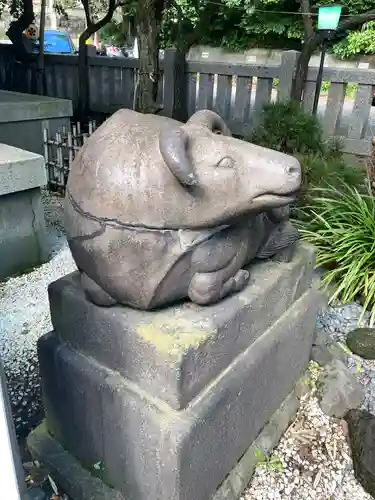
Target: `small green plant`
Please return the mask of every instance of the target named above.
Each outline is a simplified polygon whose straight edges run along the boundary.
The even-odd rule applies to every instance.
[[[313,188],[310,192],[310,204],[299,209],[304,214],[303,221],[296,221],[304,240],[314,245],[317,252],[317,266],[322,266],[326,268],[322,283],[324,288],[333,287],[333,291],[330,297],[331,303],[337,300],[347,303],[355,299],[360,299],[363,305],[360,321],[365,311],[370,309],[372,325],[375,321],[375,198],[372,194],[369,179],[365,183],[364,192],[360,192],[357,188],[341,181],[339,185]]]
[[[268,457],[262,450],[258,449],[256,449],[254,453],[257,462],[256,465],[257,467],[264,468],[269,470],[273,470],[281,472],[283,471],[283,465],[279,457],[275,456]]]
[[[254,129],[249,139],[253,143],[289,154],[301,153],[302,154],[315,154],[324,150],[324,144],[322,130],[320,125],[316,117],[302,110],[297,104],[291,102],[289,103],[270,103],[265,105],[261,113],[259,124]]]
[[[346,89],[345,93],[346,97],[353,98],[355,95],[356,91],[358,87],[358,84],[353,83],[349,83],[346,85]],[[322,84],[321,89],[321,93],[326,93],[328,92],[331,85],[331,82],[327,81],[323,81]]]

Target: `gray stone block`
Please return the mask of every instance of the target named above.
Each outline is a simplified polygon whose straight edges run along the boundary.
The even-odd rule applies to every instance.
[[[0,90],[0,143],[2,143],[42,155],[44,154],[44,144],[43,129],[48,128],[50,138],[65,125],[66,128],[70,127],[70,118],[73,113],[72,103],[70,100]]]
[[[91,473],[87,470],[50,435],[44,421],[39,427],[31,432],[27,440],[28,447],[34,459],[41,461],[49,470],[60,486],[75,500],[123,500],[123,496],[118,492],[106,486],[101,479]],[[268,457],[285,431],[293,420],[299,408],[299,401],[294,390],[284,401],[281,406],[274,414],[262,430],[255,441],[250,446],[217,490],[211,500],[238,500],[251,479],[257,463],[256,450],[262,450]]]
[[[363,402],[365,397],[363,389],[357,378],[340,359],[333,359],[325,368],[318,380],[318,396],[321,408],[323,412],[332,417],[343,418],[349,410],[358,408]]]
[[[39,350],[43,388],[47,411],[47,422],[56,439],[79,460],[90,466],[99,461],[104,465],[106,481],[130,500],[206,500],[210,498],[293,388],[307,366],[314,337],[317,308],[317,291],[310,289],[276,320],[272,326],[240,354],[182,410],[177,411],[164,401],[150,394],[136,384],[77,351],[68,344],[59,344],[53,333],[39,340]]]
[[[41,198],[40,188],[36,188],[6,195],[0,197],[0,280],[14,274],[23,272],[26,270],[46,262],[49,256],[46,238],[43,206]]]
[[[139,311],[124,307],[100,308],[87,300],[80,286],[80,279],[77,273],[65,277],[52,284],[49,289],[52,323],[61,341],[68,342],[78,350],[96,359],[105,366],[116,371],[145,390],[169,403],[175,409],[183,408],[238,355],[250,346],[268,328],[307,290],[311,283],[314,253],[311,247],[300,245],[292,263],[262,262],[251,266],[251,282],[245,290],[212,306],[201,307],[188,302],[156,312]]]
[[[0,122],[20,122],[30,120],[56,118],[70,116],[73,114],[72,105],[71,101],[67,99],[56,98],[47,96],[34,95],[23,93],[0,90]]]
[[[259,460],[257,457],[257,451],[261,451],[266,456],[270,456],[273,450],[277,445],[280,439],[295,417],[299,408],[299,400],[294,390],[284,401],[280,407],[274,414],[262,430],[255,441],[250,446],[242,457],[223,482],[211,500],[238,500],[250,481]]]
[[[44,158],[41,156],[24,150],[0,143],[0,196],[21,191],[40,187],[46,185],[47,181]]]
[[[0,279],[38,265],[46,261],[48,257],[45,229],[44,212],[41,197],[40,187],[47,183],[45,169],[44,160],[41,156],[0,143]]]

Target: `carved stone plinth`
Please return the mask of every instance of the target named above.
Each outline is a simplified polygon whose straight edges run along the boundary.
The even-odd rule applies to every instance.
[[[129,500],[209,500],[290,392],[307,366],[314,337],[319,294],[312,284],[313,253],[311,249],[300,245],[292,263],[263,262],[252,266],[250,283],[243,291],[212,306],[203,308],[188,302],[157,312],[138,311],[124,307],[100,308],[87,300],[80,286],[78,275],[73,273],[50,286],[50,301],[54,331],[39,340],[39,355],[48,430],[57,441],[89,470],[100,475],[105,482]]]

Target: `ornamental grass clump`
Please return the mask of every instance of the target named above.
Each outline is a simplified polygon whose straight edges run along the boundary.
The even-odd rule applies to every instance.
[[[372,194],[369,180],[363,193],[343,181],[340,186],[317,187],[310,191],[311,204],[300,208],[303,215],[303,220],[295,221],[305,241],[315,246],[317,254],[317,266],[325,267],[326,271],[322,279],[323,288],[328,289],[331,285],[333,290],[330,296],[330,303],[338,300],[343,303],[347,303],[355,299],[359,299],[363,305],[361,320],[365,311],[369,310],[371,314],[371,325],[375,323],[375,199]]]

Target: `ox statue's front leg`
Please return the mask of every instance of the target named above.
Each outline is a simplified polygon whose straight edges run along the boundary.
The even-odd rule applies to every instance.
[[[241,268],[247,263],[249,256],[249,236],[247,227],[231,227],[216,235],[195,250],[192,257],[192,267],[195,271],[189,284],[188,293],[189,298],[194,302],[201,305],[206,305],[214,303],[230,294],[241,291],[247,284],[249,280],[249,272]]]

